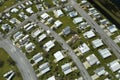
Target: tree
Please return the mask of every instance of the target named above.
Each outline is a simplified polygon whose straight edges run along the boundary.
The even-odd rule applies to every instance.
[[[14,66],[16,64],[15,61],[14,61],[10,58],[7,59],[7,60],[10,65]]]
[[[21,76],[20,72],[16,71],[16,75],[17,77],[21,77]]]
[[[0,0],[0,6],[2,6],[4,2],[4,0]]]
[[[0,60],[0,68],[4,66],[4,61]]]
[[[6,30],[5,28],[5,32],[8,33],[9,31],[8,27]]]
[[[78,31],[76,32],[81,33],[81,30],[79,29],[76,30]]]
[[[34,64],[34,60],[31,60],[30,63],[33,64]]]

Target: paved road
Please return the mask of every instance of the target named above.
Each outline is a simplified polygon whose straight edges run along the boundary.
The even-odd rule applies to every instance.
[[[7,39],[3,39],[1,36],[1,33],[0,35],[0,47],[4,48],[6,51],[17,64],[18,69],[19,67],[19,71],[20,71],[23,78],[23,80],[37,80],[35,73],[27,58],[26,59],[26,55],[25,57],[22,52],[17,47],[13,46],[12,42],[11,41]],[[57,7],[54,7],[47,10],[46,10],[39,12],[36,13],[29,17],[29,18],[25,20],[20,24],[16,26],[16,29],[12,29],[7,35],[8,36],[4,36],[7,38],[11,36],[9,35],[11,35],[17,31],[29,21],[34,20],[38,17],[35,16],[42,14],[42,13],[52,11],[56,9],[56,8],[60,8],[61,6]],[[14,6],[11,7],[14,7],[22,3],[24,3],[24,1]],[[6,10],[7,12],[10,8]],[[66,4],[67,5],[70,3]]]
[[[31,16],[26,19],[21,23],[18,25],[16,25],[16,28],[11,30],[6,36],[7,37],[8,37],[17,31],[21,29],[20,28],[24,26],[28,21],[35,20],[37,17],[37,15],[40,15],[46,12],[49,12],[62,7],[63,6],[56,6],[58,7],[53,7],[43,11],[40,11],[31,15]],[[67,4],[64,5],[66,6],[70,4],[71,3],[67,3]]]
[[[18,47],[13,46],[12,42],[8,39],[4,39],[0,37],[0,47],[4,49],[11,57],[16,63],[17,66],[22,76],[23,80],[37,80],[37,78],[33,69],[31,65],[26,57],[20,50],[21,49],[16,48]]]
[[[54,31],[47,26],[42,23],[38,21],[36,21],[39,26],[43,28],[43,29],[47,31],[48,29],[50,31],[52,36],[56,39],[56,41],[60,43],[63,48],[63,49],[68,50],[68,54],[75,63],[79,70],[81,74],[85,80],[92,80],[90,76],[86,70],[83,64],[79,59],[71,48],[59,35]]]
[[[77,57],[73,51],[66,43],[58,34],[57,36],[57,32],[56,34],[53,30],[52,32],[54,33],[52,34],[55,38],[56,39],[61,43],[64,45],[62,45],[65,49],[69,50],[69,54],[73,60],[76,64],[81,73],[81,74],[85,80],[92,80],[85,68],[83,64],[82,65],[82,61],[81,63],[80,61]],[[51,11],[56,9],[57,8],[61,8],[61,6],[57,7],[54,7],[47,10],[46,10],[39,12],[38,12],[34,14],[24,21],[19,25],[18,24],[17,29],[13,30],[15,29],[11,30],[12,31],[8,34],[6,35],[9,36],[17,31],[24,25],[29,21],[33,21],[36,20],[37,17],[35,16],[42,14],[42,13]],[[71,4],[70,3],[70,2],[66,4],[67,5]],[[44,29],[47,27],[43,27]],[[40,23],[39,24],[40,26]],[[43,24],[43,26],[44,26],[44,25]],[[60,39],[59,40],[59,38],[60,38]]]
[[[86,13],[74,0],[68,0],[72,3],[71,4],[78,12],[91,26],[93,28],[94,28],[99,35],[107,46],[111,49],[118,59],[120,59],[120,47],[109,37],[107,35],[99,25]]]
[[[20,52],[20,50],[12,45],[12,44],[13,43],[8,40],[2,40],[4,41],[0,41],[0,46],[4,48],[9,54],[13,59],[13,60],[17,62],[17,65],[20,70],[21,73],[23,73],[22,75],[24,80],[36,80],[36,78],[32,68],[25,56]],[[81,14],[91,26],[91,27],[95,28],[96,32],[98,32],[98,33],[101,37],[106,45],[113,51],[116,56],[120,59],[120,49],[118,45],[114,43],[112,39],[107,36],[106,34],[99,26],[94,20],[93,22],[93,19],[89,16],[88,15],[75,1],[71,0],[70,0],[71,2],[71,3],[76,10]],[[72,59],[76,64],[81,73],[81,74],[84,78],[86,80],[92,80],[88,73],[83,65],[77,57],[73,51],[66,43],[63,39],[48,27],[41,23],[38,23],[40,26],[46,30],[50,30],[52,34],[52,36],[54,36],[57,41],[63,44],[62,46],[69,51],[69,55],[70,55]],[[40,12],[34,14],[30,17],[24,21],[19,25],[16,27],[19,27],[15,30],[13,30],[7,35],[10,35],[16,31],[20,29],[20,27],[26,23],[27,23],[27,21],[31,20],[37,17],[36,16],[36,15],[41,14],[45,12],[51,11],[57,8],[55,7],[56,8],[51,8],[51,9]],[[11,8],[16,6],[22,3],[25,3],[23,2],[25,1],[21,2],[11,7]],[[6,10],[4,11],[9,11],[10,8]],[[6,45],[8,46],[5,46]]]

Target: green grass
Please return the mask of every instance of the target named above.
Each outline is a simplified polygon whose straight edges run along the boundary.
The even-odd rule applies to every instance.
[[[34,12],[34,13],[38,12],[38,11],[35,5],[32,5],[32,9]]]
[[[8,64],[7,59],[11,56],[7,56],[9,55],[1,48],[0,49],[0,60],[4,61],[4,64],[2,68],[0,68],[0,80],[6,80],[3,76],[5,73],[11,70],[15,71],[13,72],[18,72],[18,70],[16,66],[13,66],[9,65],[9,62]],[[22,79],[21,75],[14,75],[16,76],[12,79],[15,80],[22,80]]]
[[[107,64],[108,63],[116,59],[116,57],[113,53],[112,56],[106,59],[103,59],[99,53],[98,53],[97,49],[93,49],[92,45],[91,46],[91,41],[100,37],[98,36],[100,35],[96,34],[96,37],[89,39],[89,40],[84,38],[82,34],[87,31],[91,29],[92,28],[89,28],[85,29],[82,33],[82,31],[79,33],[78,33],[76,27],[79,25],[75,25],[72,21],[72,19],[67,16],[64,16],[57,19],[63,22],[63,24],[60,28],[56,30],[57,33],[61,32],[63,28],[67,27],[65,26],[70,26],[72,30],[76,31],[74,32],[77,32],[77,33],[80,37],[80,39],[74,43],[71,47],[74,48],[75,46],[75,48],[80,45],[80,40],[81,40],[82,41],[89,44],[90,49],[91,49],[93,50],[91,50],[85,54],[83,54],[85,55],[81,57],[83,58],[79,57],[82,62],[86,61],[86,59],[85,59],[88,55],[93,54],[95,54],[100,61],[102,63],[99,65],[95,65],[88,69],[89,74],[92,75],[95,73],[93,71],[97,68],[102,67],[100,66],[104,66],[106,69],[114,79],[115,77],[115,73],[111,73],[113,72],[106,66]],[[66,40],[67,40],[73,35],[69,35],[66,37],[61,36]],[[98,80],[102,80],[106,78],[106,76],[103,76],[98,79]],[[100,49],[103,48],[101,49],[108,47],[105,45],[99,48]],[[53,17],[54,17],[52,13],[49,14]]]
[[[45,2],[49,5],[51,6],[49,7],[53,7],[54,6],[52,2],[52,0],[44,0],[44,2]]]
[[[114,73],[112,73],[112,71],[107,67],[107,63],[111,62],[112,61],[116,59],[117,59],[116,56],[111,52],[112,53],[112,56],[111,56],[105,59],[103,59],[102,56],[99,53],[99,52],[97,51],[98,49],[103,49],[107,47],[106,45],[99,47],[99,48],[95,49],[92,46],[91,44],[89,45],[89,47],[91,50],[85,53],[83,56],[79,57],[82,62],[85,62],[86,61],[86,57],[89,56],[90,54],[95,54],[97,58],[100,60],[101,64],[100,65],[94,65],[86,70],[88,70],[88,71],[90,75],[93,75],[94,74],[94,70],[100,67],[104,66],[106,70],[114,77]],[[91,39],[89,41],[87,39],[82,38],[85,43],[91,43],[92,40],[94,40],[94,38],[96,39],[96,38],[98,38],[98,37],[95,37]],[[105,76],[100,77],[100,80],[103,80],[105,78]],[[99,79],[98,79],[99,80]]]
[[[10,7],[17,3],[16,0],[7,0],[9,1],[5,1],[1,7],[0,5],[0,12],[1,12]]]
[[[58,73],[63,76],[64,76],[64,79],[74,78],[78,78],[78,75],[77,77],[78,73],[75,72],[74,74],[74,72],[70,74],[66,77],[61,70],[61,67],[60,66],[64,64],[64,63],[72,61],[70,58],[66,58],[57,63],[54,62],[54,58],[55,59],[53,55],[55,52],[62,50],[62,48],[59,43],[55,41],[55,47],[54,47],[48,52],[44,51],[44,50],[41,46],[40,48],[40,44],[42,46],[43,45],[50,40],[52,40],[52,38],[48,37],[44,40],[39,43],[34,39],[31,37],[30,38],[31,42],[35,43],[36,47],[36,49],[30,53],[28,53],[26,54],[28,58],[29,59],[33,57],[31,56],[33,56],[39,52],[43,52],[42,56],[44,57],[44,60],[43,60],[34,66],[33,65],[34,70],[37,70],[40,65],[46,62],[49,62],[50,63],[51,71],[50,71],[44,75],[43,75],[38,78],[43,80],[46,79],[54,74],[56,77]],[[36,71],[36,73],[39,73],[39,71]],[[75,74],[75,75],[73,78],[72,76]],[[29,31],[29,33],[27,32],[29,35],[30,33]],[[58,64],[59,66],[55,66]],[[25,51],[24,48],[23,50]],[[57,68],[57,72],[56,70]]]
[[[12,17],[17,19],[21,22],[25,20],[24,19],[19,17],[18,14],[16,14],[12,13]]]
[[[118,46],[120,46],[120,43],[118,43]]]
[[[117,31],[113,33],[112,32],[112,36],[110,36],[112,40],[113,39],[114,40],[119,34],[120,36],[120,30]]]
[[[109,58],[103,59],[102,57],[97,50],[96,48],[95,50],[89,51],[89,54],[93,54],[94,53],[101,63],[98,65],[93,65],[92,67],[88,68],[88,71],[90,75],[93,75],[95,73],[93,71],[98,68],[104,66],[106,71],[107,71],[111,74],[109,75],[112,75],[113,78],[115,76],[114,72],[113,74],[112,72],[109,68],[108,66],[107,68],[107,64],[112,61],[116,59],[116,57],[112,52],[112,56],[108,57]]]
[[[78,4],[79,2],[80,4],[81,0],[76,0]]]
[[[108,65],[106,64],[116,59],[115,55],[114,54],[110,57],[106,59],[103,59],[100,54],[99,54],[97,50],[99,49],[94,49],[92,46],[91,41],[95,40],[96,39],[100,37],[98,36],[100,35],[96,34],[96,37],[89,39],[89,40],[84,38],[83,33],[90,30],[91,28],[90,27],[85,29],[86,30],[82,31],[79,33],[76,27],[79,25],[75,25],[72,20],[72,19],[67,16],[62,16],[64,17],[55,18],[58,20],[62,21],[63,23],[63,25],[56,30],[54,30],[58,33],[60,33],[62,30],[63,29],[67,26],[70,26],[72,30],[78,34],[80,38],[79,40],[74,43],[71,47],[73,48],[77,48],[80,44],[80,40],[81,41],[84,43],[85,43],[89,44],[89,48],[91,49],[93,49],[83,55],[82,57],[79,57],[82,62],[86,61],[86,57],[90,55],[91,54],[95,54],[100,61],[102,63],[99,65],[95,65],[88,69],[89,74],[92,75],[94,74],[94,70],[97,68],[102,67],[100,66],[104,66],[108,72],[113,76],[111,77],[114,77],[114,73],[110,72],[112,71],[110,70],[109,69],[106,65]],[[67,36],[62,37],[64,36],[61,37],[64,39],[65,39],[65,41],[72,37],[72,35],[70,34]],[[100,49],[103,48],[101,49],[108,47],[105,45],[99,48]],[[102,80],[107,77],[105,76],[103,76],[99,79]],[[53,17],[54,17],[52,13],[53,12],[48,13]],[[63,74],[62,76],[64,76]]]
[[[33,56],[39,52],[43,52],[42,56],[44,57],[44,60],[43,60],[34,66],[33,65],[34,70],[37,70],[40,65],[46,62],[49,62],[50,64],[51,71],[50,71],[47,73],[39,77],[39,79],[45,80],[46,79],[54,74],[56,77],[58,73],[63,76],[64,76],[64,79],[68,79],[73,78],[71,79],[75,78],[78,78],[78,74],[80,74],[78,72],[74,72],[70,74],[67,76],[65,76],[61,70],[61,67],[60,66],[66,63],[72,61],[71,59],[67,57],[67,58],[64,59],[57,63],[54,62],[54,58],[55,59],[53,55],[55,52],[62,50],[62,48],[59,43],[55,41],[55,47],[54,47],[48,52],[44,51],[43,47],[42,49],[42,45],[43,45],[50,40],[54,40],[52,38],[48,37],[44,40],[39,43],[34,39],[31,37],[30,38],[31,42],[35,43],[36,47],[37,48],[30,53],[25,54],[27,55],[28,59],[32,58],[32,56]],[[39,73],[39,71],[36,71],[36,73]],[[30,34],[30,32],[26,32],[29,34]],[[55,66],[58,64],[59,66]],[[74,77],[72,76],[75,75]]]
[[[49,58],[48,59],[51,59],[47,61],[50,63],[50,68],[51,68],[51,71],[45,74],[46,74],[39,77],[39,79],[41,79],[44,80],[47,79],[49,77],[55,75],[56,77],[64,79],[64,80],[70,80],[71,79],[74,80],[74,79],[79,77],[79,71],[78,70],[73,71],[73,72],[67,75],[64,75],[64,73],[62,72],[61,65],[62,65],[73,60],[70,59],[70,57],[67,57],[62,60],[60,62],[56,63],[53,60],[54,59],[53,55],[49,55]],[[57,75],[60,74],[60,77]],[[51,65],[51,64],[53,64]]]

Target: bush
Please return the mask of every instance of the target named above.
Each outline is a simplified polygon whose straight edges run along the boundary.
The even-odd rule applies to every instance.
[[[10,65],[14,66],[16,64],[15,61],[14,61],[10,58],[7,59],[7,60]]]
[[[4,61],[0,60],[0,68],[4,66]]]

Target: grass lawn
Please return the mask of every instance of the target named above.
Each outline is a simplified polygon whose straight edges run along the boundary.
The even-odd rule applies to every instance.
[[[66,80],[71,80],[69,79],[74,80],[76,77],[77,79],[80,75],[78,70],[76,70],[66,76],[67,75],[64,75],[63,71],[62,73],[61,65],[65,64],[65,63],[73,61],[69,58],[71,57],[66,57],[62,60],[60,62],[56,63],[52,60],[50,59],[53,58],[54,58],[53,55],[49,55],[52,57],[49,57],[50,60],[48,61],[50,64],[51,71],[47,73],[46,74],[39,77],[39,79],[45,80],[46,79],[49,77],[53,76],[54,74],[58,79],[59,80],[59,79]],[[52,65],[51,66],[51,64],[52,64]],[[59,74],[59,75],[58,76],[58,74]]]
[[[120,43],[118,43],[118,46],[120,46]]]
[[[64,17],[54,18],[63,22],[63,24],[59,29],[55,30],[57,33],[60,33],[62,30],[63,29],[67,26],[70,26],[73,31],[74,31],[79,35],[80,39],[81,40],[76,41],[75,44],[74,44],[70,47],[74,48],[75,46],[75,48],[80,45],[80,41],[82,41],[86,43],[87,43],[91,44],[89,46],[91,50],[92,48],[92,50],[88,52],[83,56],[82,61],[83,62],[87,59],[85,59],[88,55],[93,54],[95,54],[98,59],[100,60],[101,64],[99,65],[95,65],[89,68],[88,71],[90,75],[93,75],[94,74],[94,70],[100,67],[104,66],[106,71],[108,71],[113,78],[115,79],[115,76],[114,75],[116,74],[112,73],[112,71],[107,67],[107,63],[108,63],[116,59],[116,57],[113,53],[111,57],[104,59],[102,58],[100,54],[99,54],[97,50],[99,49],[93,49],[91,43],[92,40],[99,38],[99,36],[96,32],[95,35],[96,33],[96,37],[93,38],[88,40],[89,39],[85,39],[82,34],[85,32],[90,30],[92,28],[88,28],[83,31],[80,32],[82,33],[78,33],[77,28],[75,28],[79,25],[75,25],[72,21],[72,19],[67,16],[62,16]],[[72,36],[70,35],[66,37],[61,36],[65,39],[66,40],[67,40]],[[98,79],[98,80],[102,80],[106,78],[106,76],[103,76]],[[107,47],[105,44],[104,46],[100,47],[100,49],[103,49]],[[53,17],[54,17],[53,14],[54,13],[48,13]],[[80,59],[81,61],[81,56]]]
[[[80,3],[81,1],[82,0],[77,0],[77,3]]]
[[[67,13],[63,13],[65,14],[61,17],[57,18],[55,17],[53,12],[48,12],[48,14],[56,20],[59,20],[63,23],[62,26],[55,30],[57,33],[60,33],[62,30],[63,29],[67,26],[70,26],[72,28],[70,29],[76,30],[76,27],[79,26],[73,23],[73,19],[68,16],[67,17]],[[64,12],[64,11],[63,10],[63,12]]]
[[[12,17],[17,19],[21,22],[25,20],[24,19],[19,17],[18,14],[16,14],[12,13],[12,15],[11,13]]]
[[[2,6],[0,6],[0,12],[1,12],[8,8],[17,3],[16,0],[7,0],[7,2],[6,0]]]
[[[3,76],[5,73],[11,70],[15,71],[13,72],[18,72],[18,70],[16,66],[13,66],[9,65],[8,61],[7,63],[7,60],[9,57],[7,53],[2,49],[0,47],[0,60],[4,61],[4,63],[3,67],[0,68],[0,80],[6,80]],[[12,80],[22,80],[22,79],[21,75],[16,74],[15,77],[14,76]]]
[[[38,12],[38,11],[35,5],[32,5],[32,9],[35,13]]]
[[[120,30],[119,30],[115,32],[114,32],[112,36],[110,36],[112,40],[113,39],[114,40],[119,34],[120,36]]]
[[[104,66],[106,71],[108,71],[109,74],[110,72],[110,74],[113,78],[115,74],[108,68],[110,67],[107,67],[107,64],[110,63],[110,62],[115,60],[116,58],[116,57],[113,53],[112,56],[108,57],[109,58],[103,59],[102,56],[98,53],[97,49],[94,50],[90,51],[90,54],[93,54],[94,53],[101,63],[102,64],[96,65],[91,66],[93,67],[88,68],[88,71],[90,75],[93,75],[94,74],[94,70],[100,67]],[[104,77],[103,76],[103,78],[104,78]]]
[[[47,3],[45,4],[47,4],[51,7],[54,6],[52,2],[52,0],[45,0],[43,1]]]

